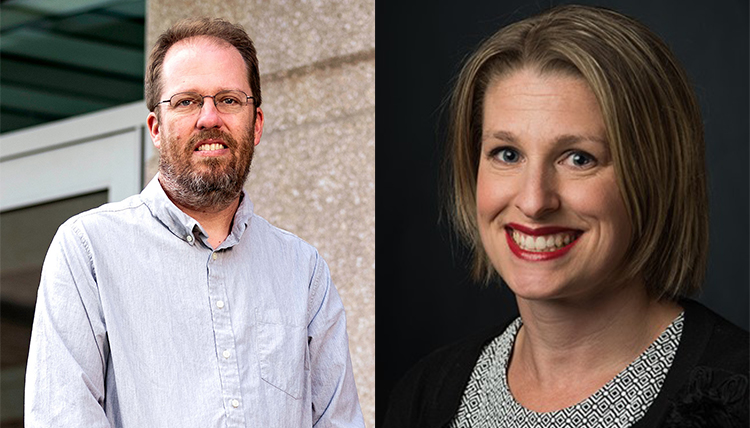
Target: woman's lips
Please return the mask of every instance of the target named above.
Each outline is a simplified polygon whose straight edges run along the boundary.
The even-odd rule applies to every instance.
[[[515,224],[509,224],[506,228],[506,237],[510,248],[514,255],[525,260],[536,261],[542,261],[549,260],[561,257],[567,253],[575,244],[583,232],[579,230],[559,227],[546,227],[533,229]]]

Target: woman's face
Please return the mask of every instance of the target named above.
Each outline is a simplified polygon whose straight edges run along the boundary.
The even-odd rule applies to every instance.
[[[614,280],[629,245],[631,226],[616,180],[613,162],[606,139],[606,130],[596,98],[583,79],[555,74],[541,75],[531,69],[523,69],[493,82],[485,93],[481,149],[477,181],[477,210],[480,235],[485,249],[493,265],[518,297],[532,300],[590,297],[613,287]]]

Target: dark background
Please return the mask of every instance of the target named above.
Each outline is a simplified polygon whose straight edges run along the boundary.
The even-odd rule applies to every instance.
[[[478,329],[505,321],[515,309],[515,301],[509,290],[494,286],[485,289],[469,280],[468,255],[448,228],[447,221],[439,221],[438,193],[444,126],[441,105],[463,60],[479,42],[503,26],[566,1],[533,2],[512,0],[472,2],[451,2],[378,0],[376,4],[377,86],[377,136],[376,251],[377,265],[376,396],[378,425],[382,422],[391,389],[408,368],[436,347],[455,341]],[[669,1],[621,0],[578,3],[609,7],[639,19],[667,42],[687,69],[701,104],[706,133],[711,219],[710,257],[706,285],[698,300],[747,330],[748,326],[749,255],[748,96],[748,4],[745,0],[699,1]]]

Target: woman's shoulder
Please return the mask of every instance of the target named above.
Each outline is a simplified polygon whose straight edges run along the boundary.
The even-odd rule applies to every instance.
[[[443,426],[448,423],[455,413],[474,366],[485,345],[504,332],[510,322],[503,325],[485,329],[461,340],[437,349],[422,359],[407,372],[391,393],[384,427],[392,428],[397,427]]]
[[[695,365],[731,371],[747,375],[750,370],[750,336],[747,331],[735,325],[702,304],[691,299],[681,302],[685,310],[685,336],[684,345],[685,351],[698,356]]]
[[[663,420],[662,427],[747,427],[749,422],[748,403],[748,393],[750,365],[750,345],[748,332],[733,324],[700,303],[691,300],[681,301],[685,311],[683,335],[678,352],[666,381],[650,415]]]
[[[500,326],[496,326],[485,329],[455,342],[441,347],[433,351],[411,368],[404,377],[404,380],[413,379],[418,379],[423,383],[441,384],[453,381],[455,375],[468,371],[467,379],[485,345],[504,332],[510,322]]]

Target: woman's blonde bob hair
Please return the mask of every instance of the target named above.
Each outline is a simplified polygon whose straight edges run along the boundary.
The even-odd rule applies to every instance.
[[[623,277],[641,277],[654,298],[676,299],[698,292],[704,279],[708,244],[708,212],[703,127],[699,107],[685,72],[667,46],[651,31],[635,20],[608,9],[579,6],[562,6],[505,27],[483,42],[465,63],[448,104],[450,122],[447,159],[449,171],[449,209],[454,226],[474,252],[474,276],[488,282],[496,273],[483,248],[478,231],[476,207],[476,181],[480,154],[484,93],[491,83],[523,68],[530,68],[542,73],[560,73],[580,77],[588,83],[601,108],[620,191],[632,224],[631,243],[622,268]]]

